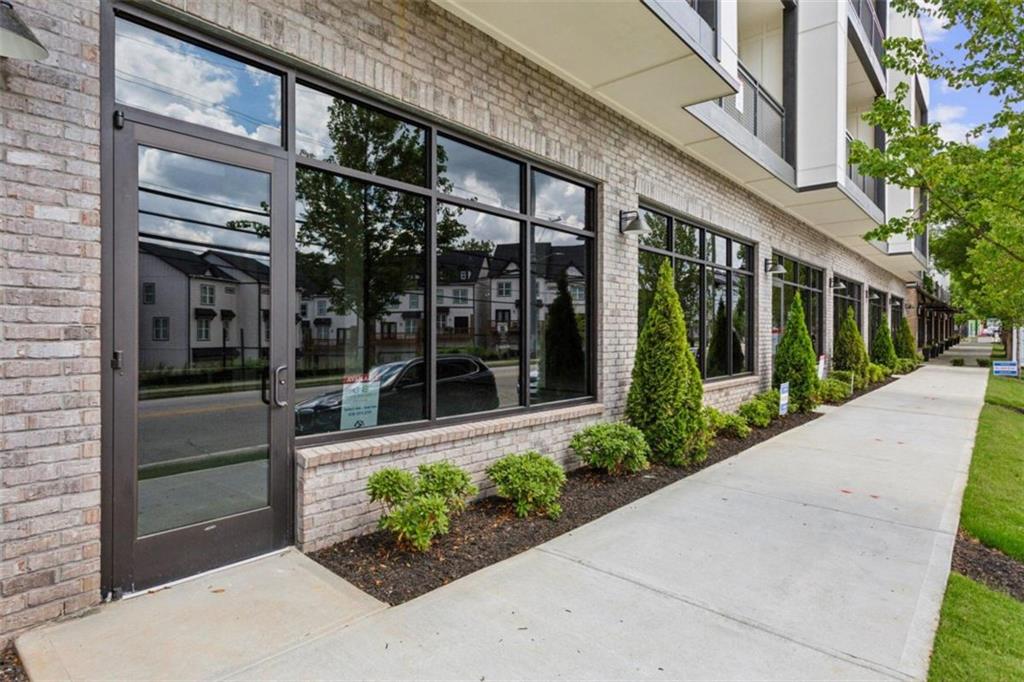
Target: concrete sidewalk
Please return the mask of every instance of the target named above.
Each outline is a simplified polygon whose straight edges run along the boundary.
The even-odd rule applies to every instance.
[[[398,607],[378,611],[371,599],[331,625],[245,649],[201,676],[252,679],[905,679],[924,678],[946,580],[977,421],[987,378],[986,370],[929,366],[881,389],[550,542]],[[67,659],[86,655],[85,650],[69,651],[48,635],[52,656]],[[154,645],[189,655],[173,637],[154,637]],[[206,636],[213,642],[230,634],[213,628]],[[152,667],[150,677],[175,676],[166,669]],[[125,671],[106,671],[111,677],[132,677]],[[61,660],[66,670],[76,662]]]
[[[895,679],[924,678],[948,572],[962,494],[987,377],[985,370],[927,367],[830,413],[544,545],[403,605],[380,613],[238,671],[235,679],[371,679],[452,678],[475,679]]]

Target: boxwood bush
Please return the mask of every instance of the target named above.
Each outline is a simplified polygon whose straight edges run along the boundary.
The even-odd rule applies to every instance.
[[[407,544],[418,551],[427,551],[436,535],[446,534],[449,530],[449,518],[447,502],[443,496],[436,494],[416,495],[406,501],[381,518],[380,527],[393,533],[398,544]]]
[[[991,358],[976,358],[977,365],[980,367],[991,367]]]
[[[709,406],[705,408],[707,424],[712,436],[720,435],[725,437],[743,439],[750,435],[752,429],[744,417],[738,414],[724,413],[713,407]]]
[[[619,475],[625,473],[632,473],[649,468],[650,448],[645,439],[643,432],[632,426],[622,423],[600,423],[585,428],[576,433],[569,444],[576,454],[587,464],[595,468],[603,469],[611,475]]]
[[[852,395],[852,390],[849,382],[840,380],[833,378],[827,378],[819,383],[818,394],[820,400],[825,403],[830,404],[837,404],[842,402]]]
[[[561,515],[562,509],[558,502],[566,481],[565,471],[552,459],[532,450],[519,454],[513,454],[503,457],[488,468],[486,473],[495,484],[498,496],[511,500],[516,516],[523,517],[535,512],[542,513],[555,520]]]
[[[964,366],[964,359],[958,357],[956,358],[951,359],[950,364],[953,366],[960,367]]]
[[[768,408],[765,402],[756,398],[752,398],[739,406],[737,411],[738,415],[744,419],[749,426],[762,428],[768,426],[771,422],[773,417],[772,413]]]
[[[452,463],[444,461],[420,465],[418,469],[418,478],[416,484],[416,492],[420,495],[439,494],[446,502],[449,512],[460,512],[465,508],[466,500],[478,492],[478,488],[472,484],[469,474]]]
[[[881,365],[874,363],[869,363],[867,369],[868,382],[871,384],[875,384],[881,382],[888,376],[889,372],[887,368]]]
[[[643,432],[655,459],[674,465],[682,465],[703,460],[706,455],[707,432],[702,409],[703,385],[696,361],[687,339],[685,322],[678,295],[675,291],[673,269],[665,261],[660,269],[652,301],[639,336],[626,409],[628,421]]]
[[[847,370],[834,370],[829,373],[829,378],[845,383],[852,388],[854,383],[854,373]]]

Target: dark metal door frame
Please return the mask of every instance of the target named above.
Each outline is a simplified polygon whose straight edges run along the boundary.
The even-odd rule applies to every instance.
[[[292,423],[291,407],[293,363],[288,351],[294,305],[289,295],[294,277],[291,249],[293,228],[287,203],[287,160],[149,125],[125,117],[123,127],[113,131],[113,258],[112,269],[113,337],[112,350],[120,354],[120,369],[104,358],[104,371],[112,373],[112,421],[109,425],[112,447],[112,498],[111,503],[112,559],[109,589],[115,594],[142,589],[271,551],[291,543],[293,518]],[[270,310],[271,338],[268,361],[271,368],[287,367],[268,410],[269,432],[269,506],[137,538],[137,506],[138,292],[138,145],[142,145],[268,173],[271,178],[270,243]]]

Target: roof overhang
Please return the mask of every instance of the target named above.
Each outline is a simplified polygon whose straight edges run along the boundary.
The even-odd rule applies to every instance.
[[[434,0],[437,4],[585,92],[642,124],[649,118],[650,109],[668,102],[676,113],[682,107],[736,93],[738,84],[701,43],[708,41],[696,12],[685,3],[644,0],[609,2],[583,2],[576,0]]]

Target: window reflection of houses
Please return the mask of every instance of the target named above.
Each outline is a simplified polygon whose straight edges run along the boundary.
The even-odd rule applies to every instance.
[[[139,241],[140,335],[140,369],[183,368],[212,364],[229,365],[242,360],[251,361],[266,357],[269,325],[269,268],[267,264],[251,257],[210,250],[198,252],[148,241]]]

